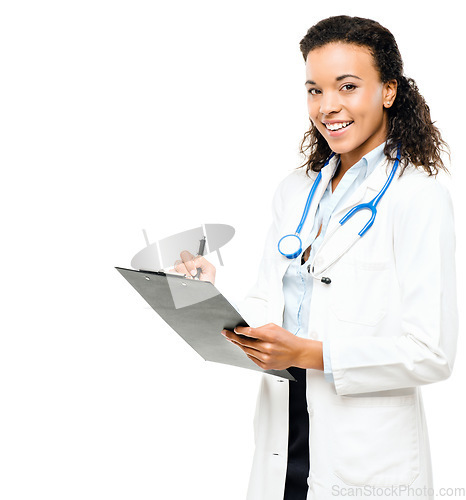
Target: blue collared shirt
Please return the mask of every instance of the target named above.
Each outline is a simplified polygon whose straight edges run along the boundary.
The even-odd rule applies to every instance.
[[[285,303],[283,321],[283,328],[301,337],[308,338],[308,325],[313,286],[313,277],[308,271],[307,266],[313,259],[324,238],[331,216],[356,190],[371,173],[384,157],[384,151],[385,142],[367,154],[346,172],[333,193],[331,180],[320,201],[316,214],[312,230],[307,236],[302,234],[303,246],[303,251],[312,244],[309,259],[301,265],[301,255],[291,261],[283,278],[283,290]],[[333,382],[332,368],[328,348],[328,342],[324,339],[323,346],[324,376],[329,382]],[[321,225],[322,227],[319,237],[315,238]]]

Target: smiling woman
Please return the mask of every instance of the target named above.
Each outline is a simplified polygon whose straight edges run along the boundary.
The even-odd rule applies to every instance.
[[[384,151],[390,158],[395,144],[402,143],[402,169],[410,163],[425,170],[430,174],[435,174],[440,169],[446,170],[440,152],[449,150],[438,129],[432,122],[429,109],[413,80],[403,75],[403,62],[395,40],[389,30],[372,20],[339,16],[325,20],[310,28],[300,44],[302,53],[306,63],[306,87],[308,91],[308,108],[311,125],[301,144],[301,151],[306,157],[307,170],[319,171],[332,151],[344,153],[354,144],[354,140],[361,137],[370,141],[367,146],[378,144],[381,136],[386,143]],[[341,128],[343,123],[351,123],[352,135],[333,130],[335,126]],[[367,149],[363,141],[362,151]]]
[[[290,369],[297,381],[282,381],[264,374],[259,395],[255,423],[256,447],[247,500],[327,500],[348,486],[359,486],[363,498],[375,490],[378,498],[411,499],[410,491],[422,491],[417,500],[431,500],[432,480],[429,441],[420,386],[446,379],[453,370],[458,330],[457,317],[454,219],[449,193],[435,176],[444,166],[440,156],[445,145],[414,82],[403,75],[403,63],[394,38],[388,30],[372,20],[340,16],[324,20],[310,28],[300,45],[306,65],[307,104],[311,126],[300,145],[308,160],[280,183],[273,200],[273,221],[268,234],[258,280],[238,309],[251,326],[221,332],[262,369]],[[283,251],[281,241],[300,240],[298,249]],[[369,224],[363,210],[371,209]]]
[[[340,166],[333,182],[334,189],[347,170],[361,157],[386,140],[388,120],[386,110],[393,104],[397,89],[397,81],[393,79],[385,83],[381,81],[379,73],[373,63],[373,57],[367,48],[345,43],[330,43],[309,52],[306,62],[306,70],[308,94],[308,106],[309,116],[314,126],[325,140],[332,151],[340,154]]]

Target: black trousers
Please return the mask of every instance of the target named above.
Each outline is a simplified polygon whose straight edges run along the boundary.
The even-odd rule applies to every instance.
[[[309,416],[307,407],[306,392],[306,370],[294,367],[287,369],[295,378],[297,382],[289,381],[289,426],[288,449],[288,457],[284,496],[284,500],[306,500],[308,489],[308,485],[307,481],[309,474],[310,463],[309,442]]]

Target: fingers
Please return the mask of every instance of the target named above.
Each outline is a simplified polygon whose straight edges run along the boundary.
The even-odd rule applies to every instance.
[[[187,278],[193,278],[197,273],[197,267],[200,267],[198,262],[198,258],[193,256],[189,251],[184,251],[180,253],[181,260],[177,260],[174,265],[173,269],[177,272],[186,275]]]
[[[234,330],[235,333],[240,335],[256,339],[260,338],[259,337],[258,335],[259,333],[257,328],[246,327],[237,326]]]
[[[239,334],[269,342],[274,341],[275,335],[274,333],[278,325],[271,323],[257,328],[247,327],[241,327],[239,326],[235,328],[235,332]]]
[[[245,348],[256,351],[259,350],[259,345],[257,339],[251,338],[246,337],[242,335],[238,335],[232,332],[227,330],[223,330],[222,333],[226,338],[240,347]]]
[[[230,335],[225,335],[226,338],[231,342],[241,348],[246,355],[250,359],[255,363],[262,368],[266,369],[268,361],[270,363],[270,355],[262,350],[263,347],[267,350],[266,346],[260,345],[254,346],[254,341],[250,340],[246,340],[240,337],[237,337],[241,340],[235,340],[234,338],[230,338]]]
[[[297,355],[296,353],[301,350],[301,346],[296,346],[296,338],[292,333],[272,323],[255,328],[247,327],[236,327],[233,332],[224,329],[222,333],[227,339],[237,346],[255,363],[264,370],[275,369],[283,369],[294,365]]]
[[[191,278],[192,277],[188,271],[185,265],[181,260],[177,260],[174,264],[173,269],[175,272],[185,275],[187,278]],[[167,271],[168,272],[171,270]]]
[[[242,349],[249,358],[262,368],[265,369],[271,357],[269,352],[271,347],[270,344],[262,342],[254,338],[248,338],[242,335],[238,335],[228,330],[223,330],[222,333],[228,340]]]
[[[246,354],[248,358],[261,368],[263,369],[267,369],[267,366],[262,361],[255,357],[251,355],[247,354]]]
[[[188,279],[193,279],[197,274],[199,268],[201,271],[199,276],[199,280],[204,281],[208,281],[213,284],[215,283],[216,269],[214,265],[202,256],[194,256],[188,251],[184,251],[180,253],[181,260],[177,260],[174,265],[173,269],[178,273],[184,274]]]
[[[196,268],[197,259],[197,257],[195,262],[195,258],[190,252],[185,250],[180,253],[180,256],[185,267],[187,276],[192,276],[190,277],[196,276],[197,272],[197,266]]]
[[[257,341],[243,337],[244,336],[239,336],[232,332],[224,329],[221,333],[228,340],[239,347],[245,352],[247,356],[255,362],[262,362],[263,353],[258,349]]]

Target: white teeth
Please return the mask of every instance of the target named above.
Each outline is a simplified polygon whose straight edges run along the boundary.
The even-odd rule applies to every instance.
[[[332,131],[335,131],[345,127],[352,123],[351,121],[347,122],[342,122],[330,124],[331,123],[325,123],[326,128]]]

